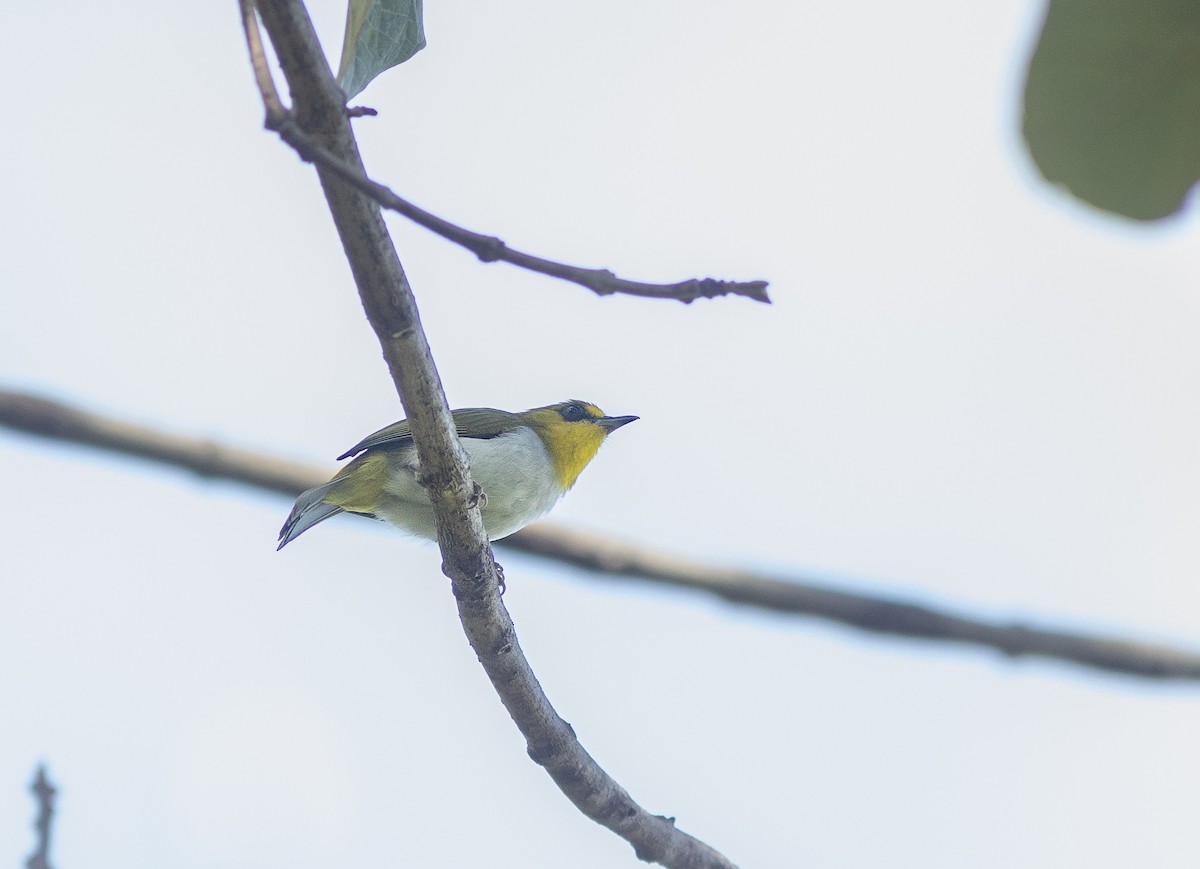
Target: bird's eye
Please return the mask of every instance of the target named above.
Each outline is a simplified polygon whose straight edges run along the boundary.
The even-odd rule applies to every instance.
[[[561,415],[565,421],[572,422],[581,420],[587,417],[586,411],[580,404],[572,403],[563,408]]]

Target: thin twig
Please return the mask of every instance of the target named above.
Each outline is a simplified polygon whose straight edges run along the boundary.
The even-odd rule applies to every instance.
[[[647,298],[671,299],[688,303],[697,299],[735,295],[770,304],[766,281],[736,282],[711,278],[693,279],[667,284],[640,282],[620,278],[608,269],[590,269],[557,262],[511,248],[502,239],[468,230],[429,212],[402,198],[386,186],[369,178],[364,172],[342,161],[307,135],[289,113],[273,113],[268,109],[267,127],[275,131],[304,159],[330,171],[386,208],[395,211],[436,234],[471,251],[483,262],[503,261],[531,271],[578,284],[601,296],[624,294]]]
[[[532,271],[578,284],[601,296],[623,294],[649,298],[672,299],[688,303],[700,298],[713,298],[728,295],[737,295],[770,304],[766,281],[735,282],[710,278],[686,280],[666,285],[621,279],[608,269],[587,269],[546,259],[511,248],[500,238],[471,231],[452,223],[405,200],[386,186],[369,178],[366,174],[346,164],[316,143],[300,129],[291,116],[286,115],[267,122],[303,159],[327,169],[386,208],[395,211],[436,234],[469,250],[484,262],[503,261]]]
[[[27,869],[52,869],[49,857],[52,824],[57,791],[46,775],[44,765],[39,765],[34,781],[29,786],[37,801],[38,811],[34,824],[38,839],[35,851],[26,861]]]
[[[260,32],[253,0],[238,0],[241,14],[244,33],[256,82],[270,124],[271,119],[285,117],[287,113],[272,78]]]
[[[413,296],[377,204],[318,163],[318,175],[368,317],[377,336],[411,426],[424,484],[434,509],[444,572],[450,577],[464,631],[501,700],[526,739],[529,756],[544,767],[561,790],[587,816],[628,840],[640,858],[680,869],[731,868],[730,861],[709,846],[677,829],[672,819],[651,814],[636,803],[583,749],[570,726],[554,711],[520,649],[512,622],[498,595],[499,572],[480,517],[479,488],[472,483]],[[367,176],[346,115],[344,94],[335,82],[301,0],[258,0],[257,7],[291,91],[298,128],[356,174]]]
[[[668,284],[658,284],[621,279],[608,269],[588,269],[550,260],[510,248],[502,239],[468,230],[435,215],[402,198],[388,187],[369,178],[363,170],[340,159],[309,136],[282,103],[269,71],[252,0],[239,0],[244,28],[256,81],[266,110],[265,126],[276,132],[305,160],[325,168],[390,210],[397,212],[438,235],[471,251],[483,262],[503,261],[542,274],[578,284],[601,296],[623,294],[649,298],[664,298],[690,303],[700,298],[714,298],[726,295],[738,295],[769,304],[766,281],[735,282],[710,278],[686,280]],[[378,113],[369,107],[354,107],[346,110],[346,117],[372,116]]]
[[[1200,680],[1200,655],[1186,650],[1116,638],[970,618],[923,604],[839,590],[795,576],[773,575],[705,564],[652,549],[541,522],[503,540],[497,546],[573,565],[596,574],[649,582],[709,594],[736,605],[829,621],[873,633],[919,640],[966,644],[998,651],[1009,657],[1038,657],[1135,677],[1166,680]],[[273,456],[225,446],[208,440],[184,437],[110,418],[31,394],[0,390],[0,426],[67,442],[79,443],[187,469],[206,477],[240,482],[291,497],[328,479],[331,468],[281,460]]]

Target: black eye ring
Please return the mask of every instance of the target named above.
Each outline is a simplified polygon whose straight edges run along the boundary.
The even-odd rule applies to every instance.
[[[565,421],[572,422],[585,419],[588,415],[585,409],[580,404],[572,403],[563,408],[561,415]]]

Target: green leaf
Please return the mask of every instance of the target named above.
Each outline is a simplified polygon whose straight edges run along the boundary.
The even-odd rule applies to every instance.
[[[1200,175],[1200,0],[1051,0],[1040,38],[1029,65],[1024,96],[1023,134],[1034,161],[1047,180],[1065,186],[1072,194],[1100,208],[1140,220],[1153,220],[1175,213]]]
[[[423,27],[422,0],[349,0],[346,28],[337,80],[349,99],[361,92],[380,73],[409,59],[426,45]]]

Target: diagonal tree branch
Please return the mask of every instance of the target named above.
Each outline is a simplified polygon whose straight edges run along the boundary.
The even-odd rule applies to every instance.
[[[582,268],[543,258],[511,248],[502,239],[468,230],[429,212],[402,198],[386,186],[369,178],[364,171],[347,163],[314,141],[279,104],[279,111],[272,111],[270,106],[279,100],[272,87],[265,88],[260,82],[268,112],[267,127],[275,131],[304,159],[328,171],[373,199],[385,208],[396,212],[440,236],[469,250],[485,263],[504,261],[528,270],[578,284],[601,296],[623,294],[649,298],[673,299],[687,303],[703,298],[737,295],[770,304],[766,281],[737,282],[710,278],[695,278],[668,284],[646,283],[619,278],[611,270]]]
[[[526,739],[529,756],[544,767],[562,791],[584,814],[629,841],[641,859],[681,869],[730,868],[733,864],[716,850],[676,828],[672,819],[648,813],[584,751],[571,728],[553,709],[520,649],[512,622],[498,594],[499,574],[478,510],[480,489],[471,480],[412,293],[376,202],[318,163],[318,175],[369,320],[377,336],[411,426],[424,484],[434,508],[444,572],[450,579],[466,635],[506,709]],[[317,144],[357,172],[366,175],[348,120],[344,94],[335,82],[301,0],[258,0],[257,6],[294,100],[294,124]],[[255,38],[256,23],[248,8],[252,0],[240,0],[253,67],[260,69],[262,48]],[[269,126],[284,122],[268,93],[263,93]]]
[[[918,603],[847,592],[798,578],[710,565],[643,547],[541,522],[497,543],[502,547],[573,565],[594,573],[656,583],[706,593],[738,605],[821,619],[884,635],[971,645],[998,651],[1010,657],[1039,657],[1129,676],[1168,680],[1200,680],[1200,654],[1156,644],[970,618]],[[187,469],[205,477],[235,481],[291,497],[329,478],[329,468],[282,460],[266,454],[224,446],[209,440],[185,437],[99,415],[35,395],[0,389],[0,426],[61,441],[79,443]]]

